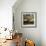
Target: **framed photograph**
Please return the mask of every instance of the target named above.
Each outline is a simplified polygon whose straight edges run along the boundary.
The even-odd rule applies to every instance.
[[[24,27],[37,27],[37,12],[22,12],[21,15],[21,26]]]

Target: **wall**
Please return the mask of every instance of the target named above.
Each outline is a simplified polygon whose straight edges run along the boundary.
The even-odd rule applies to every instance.
[[[41,22],[41,34],[42,46],[46,46],[46,0],[42,0],[41,3],[41,20],[40,18]]]
[[[17,1],[15,0],[0,0],[0,27],[6,27],[10,29],[12,29],[12,8],[13,4]]]
[[[37,16],[38,18],[37,19],[38,22],[37,23],[38,23],[38,25],[37,28],[21,28],[21,11],[30,11],[30,9],[32,9],[30,5],[32,5],[30,4],[30,1],[27,0],[28,3],[29,3],[28,5],[29,5],[29,10],[27,6],[25,6],[27,3],[25,4],[26,1],[23,0],[22,2],[24,1],[24,3],[20,5],[20,3],[18,3],[18,2],[20,2],[19,0],[17,3],[15,3],[16,2],[16,0],[0,0],[0,26],[7,27],[11,29],[12,28],[12,7],[14,5],[14,8],[13,8],[14,10],[13,11],[14,11],[14,13],[16,13],[16,12],[20,14],[15,14],[17,16],[15,18],[16,21],[15,21],[15,27],[18,31],[22,32],[24,35],[25,38],[27,36],[27,33],[30,38],[30,39],[34,39],[36,42],[37,45],[39,44],[39,42],[37,42],[37,41],[40,41],[40,39],[41,39],[41,42],[42,42],[42,46],[46,46],[46,36],[45,35],[46,35],[46,28],[45,27],[46,27],[46,0],[41,0],[41,15]],[[36,8],[37,10],[35,10],[35,6],[34,6],[35,4],[33,5],[34,8],[33,8],[34,10],[31,10],[31,11],[37,11],[38,12],[39,10],[37,9],[37,7],[40,7],[39,4],[40,4],[40,0],[37,0],[36,2],[37,2],[37,5]],[[32,0],[32,2],[35,2],[35,0]],[[40,38],[40,34],[41,34],[41,38]],[[16,4],[18,4],[17,6]],[[20,8],[19,6],[21,6]],[[23,6],[24,8],[22,8]],[[18,22],[20,23],[18,24]],[[24,5],[24,6],[21,5]],[[40,13],[37,13],[40,14]],[[15,5],[14,4],[15,3]],[[18,8],[16,9],[16,8]],[[24,9],[22,10],[22,9]],[[33,3],[32,3],[33,4]],[[30,5],[29,4],[30,4]],[[16,6],[15,6],[16,5]],[[18,6],[19,5],[19,6]],[[18,7],[19,7],[19,8]],[[21,9],[22,8],[22,9]],[[40,9],[40,8],[39,8]],[[18,10],[17,9],[18,9]],[[19,11],[20,11],[20,12]],[[30,36],[31,36],[31,37]]]
[[[13,11],[15,22],[14,21],[15,26],[15,30],[19,31],[17,32],[22,32],[23,33],[23,37],[29,39],[34,40],[36,44],[36,46],[41,46],[41,19],[40,21],[41,17],[41,0],[23,0],[22,2],[18,4],[19,3],[15,3],[15,5],[13,7]],[[21,12],[37,12],[37,27],[35,28],[22,28],[21,25]],[[20,1],[21,1],[22,0],[20,0]],[[18,2],[19,2],[19,1],[18,0]],[[17,5],[17,6],[16,7],[16,5]]]

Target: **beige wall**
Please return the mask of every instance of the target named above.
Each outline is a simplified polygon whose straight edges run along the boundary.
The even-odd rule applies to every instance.
[[[41,3],[41,20],[40,18],[41,22],[41,34],[42,46],[46,46],[46,0],[42,0]]]
[[[10,29],[12,28],[12,7],[16,1],[17,0],[0,0],[0,27],[6,27]]]
[[[19,5],[20,4],[16,4],[20,6],[15,7],[17,6],[15,4],[13,11],[14,9],[13,13],[14,12],[15,23],[14,21],[15,25],[15,29],[19,31],[17,32],[22,32],[25,38],[28,37],[26,38],[31,39],[35,41],[36,45],[37,46],[42,46],[40,45],[41,43],[41,32],[40,34],[41,30],[41,24],[40,26],[41,22],[40,24],[41,19],[40,21],[41,17],[41,1],[39,0],[24,0],[22,1],[24,2]],[[22,28],[21,25],[21,12],[37,12],[37,27],[35,28]]]
[[[23,0],[23,1],[21,0],[21,1],[19,1],[17,0],[18,1],[17,3],[15,3],[16,2],[16,0],[0,0],[0,26],[7,27],[11,29],[12,28],[12,7],[14,5],[14,2],[16,6],[15,6],[13,11],[14,11],[14,15],[16,15],[16,17],[15,17],[15,25],[16,27],[15,27],[19,32],[23,32],[25,38],[27,35],[26,34],[28,34],[29,39],[32,39],[35,40],[35,42],[37,43],[37,45],[41,43],[39,43],[40,39],[42,43],[42,46],[46,46],[46,36],[45,35],[46,35],[46,0],[41,0],[41,6],[40,6],[40,0],[29,0],[29,1],[28,0],[25,0],[25,1]],[[37,11],[38,12],[38,15],[37,15],[38,18],[37,18],[37,22],[38,24],[37,24],[37,28],[21,28],[21,11]],[[22,1],[22,5],[20,5],[20,3]],[[16,4],[19,4],[20,6],[17,5]],[[35,2],[36,2],[36,5],[35,5]],[[41,37],[40,37],[40,34],[41,34]],[[16,12],[18,13],[16,14]],[[25,3],[25,2],[27,2]],[[27,5],[25,6],[25,5]],[[23,8],[23,7],[25,7]],[[33,8],[33,7],[35,7]],[[41,10],[39,11],[39,10]],[[40,12],[40,11],[42,11]],[[18,24],[18,23],[20,23]],[[24,2],[23,2],[24,1]],[[30,2],[31,1],[31,2]],[[18,3],[19,2],[19,3]],[[19,8],[18,8],[19,7]],[[16,8],[17,8],[17,9]],[[35,9],[36,8],[36,9]],[[17,10],[17,11],[16,10]],[[40,14],[41,14],[41,15]]]
[[[14,14],[14,19],[15,19],[14,25],[15,24],[15,32],[17,30],[18,32],[22,32],[25,39],[27,37],[28,39],[31,39],[35,41],[36,44],[36,46],[41,46],[41,43],[42,45],[45,46],[45,43],[44,43],[45,41],[42,38],[43,38],[43,34],[45,35],[44,33],[46,32],[44,29],[45,28],[45,25],[43,25],[44,24],[43,21],[45,22],[44,20],[46,19],[44,19],[45,16],[43,16],[44,13],[43,13],[43,9],[46,10],[44,9],[45,6],[44,5],[45,5],[44,2],[46,2],[44,1],[43,3],[43,0],[24,0],[21,2],[21,0],[16,3],[15,3],[15,5],[13,6],[13,14]],[[21,27],[21,12],[37,12],[37,28],[23,28]],[[43,29],[45,32],[43,33]],[[20,2],[20,3],[17,3]],[[44,6],[44,7],[43,7]],[[45,12],[45,11],[44,11]],[[42,21],[43,20],[43,21]],[[44,36],[45,37],[45,36]],[[41,39],[42,39],[42,40]],[[43,41],[44,41],[44,42]],[[42,44],[43,43],[43,44]]]

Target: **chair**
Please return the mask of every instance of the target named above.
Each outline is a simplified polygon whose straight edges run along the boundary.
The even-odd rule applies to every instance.
[[[35,43],[31,40],[26,40],[25,42],[25,46],[35,46]]]
[[[15,37],[16,41],[15,39],[16,43],[16,46],[21,46],[22,44],[22,33],[15,33]]]

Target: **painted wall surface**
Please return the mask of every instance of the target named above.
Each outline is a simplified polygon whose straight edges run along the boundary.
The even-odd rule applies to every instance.
[[[8,29],[12,29],[12,7],[16,1],[17,0],[0,0],[0,27],[7,27]]]
[[[27,37],[28,39],[33,39],[35,42],[36,45],[40,46],[41,43],[42,43],[42,46],[46,46],[46,36],[45,35],[46,35],[46,0],[41,0],[41,1],[40,0],[23,0],[23,1],[22,0],[19,1],[17,0],[19,2],[16,2],[16,0],[0,0],[0,28],[1,26],[6,27],[11,29],[12,28],[12,7],[13,5],[15,6],[13,7],[13,11],[15,16],[15,29],[18,30],[18,32],[22,32],[23,33],[23,36],[25,38]],[[21,13],[22,11],[30,11],[31,12],[31,11],[34,11],[35,12],[36,11],[37,12],[37,28],[21,28]],[[14,3],[16,4],[14,5]],[[16,8],[18,8],[16,9]],[[22,1],[22,2],[21,2]],[[16,2],[16,3],[15,2]]]
[[[29,39],[34,40],[36,44],[36,46],[41,46],[41,32],[40,34],[41,30],[40,20],[41,22],[40,18],[41,20],[41,1],[39,0],[23,0],[23,2],[16,8],[18,9],[13,8],[15,9],[14,14],[15,20],[14,24],[15,22],[15,29],[19,31],[17,32],[22,32],[23,33],[23,37]],[[37,12],[37,27],[35,28],[22,28],[21,25],[21,12]],[[15,5],[15,7],[16,7],[16,6]]]
[[[23,36],[25,39],[27,38],[28,39],[34,40],[35,44],[36,44],[36,46],[46,46],[46,44],[44,43],[45,42],[45,40],[42,40],[46,38],[43,38],[43,36],[45,37],[45,34],[46,34],[45,32],[46,32],[45,30],[45,25],[42,24],[45,24],[44,22],[45,22],[45,18],[46,16],[44,16],[45,14],[44,13],[45,12],[45,9],[44,8],[46,7],[44,6],[45,5],[45,0],[44,0],[44,3],[43,0],[23,0],[22,3],[21,0],[20,1],[18,0],[18,2],[21,2],[21,3],[15,3],[15,5],[13,7],[14,20],[15,20],[14,23],[15,24],[15,32],[17,30],[18,32],[22,32],[23,33]],[[21,12],[37,12],[37,27],[36,28],[23,28],[21,27]],[[18,5],[16,6],[16,5]],[[42,21],[42,20],[44,20]],[[44,6],[44,7],[43,6]],[[43,11],[44,11],[44,12]],[[44,15],[43,14],[44,14]],[[44,21],[44,22],[43,21]],[[44,31],[43,31],[44,30]],[[45,34],[44,33],[45,33]],[[44,34],[44,35],[43,35]]]
[[[46,0],[42,0],[41,3],[41,34],[42,46],[46,46]]]

